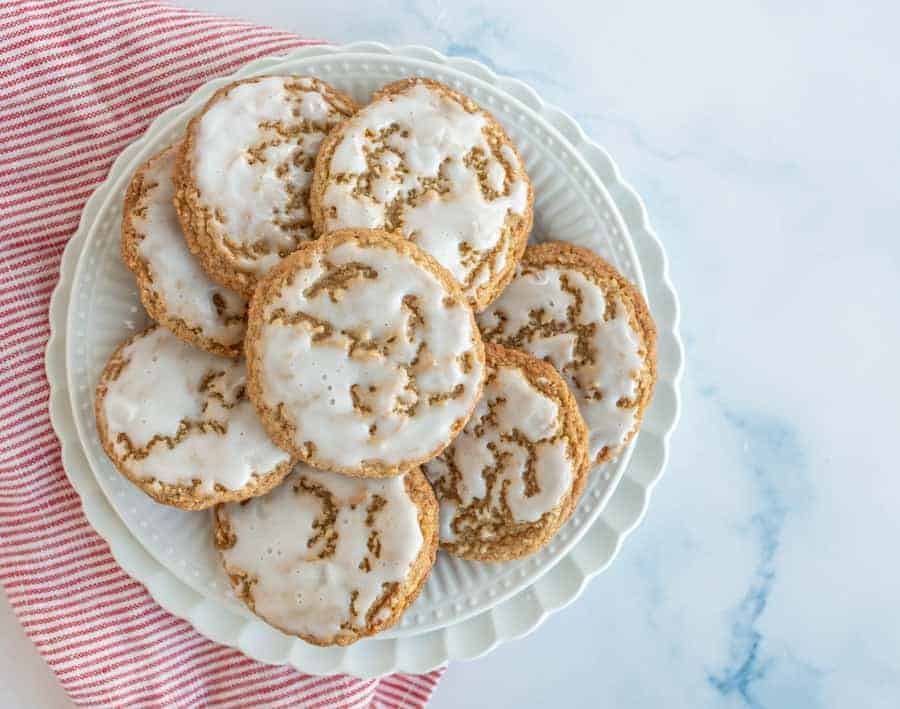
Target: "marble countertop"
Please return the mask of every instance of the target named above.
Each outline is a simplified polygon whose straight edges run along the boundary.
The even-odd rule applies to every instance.
[[[894,707],[900,705],[900,575],[886,554],[900,527],[891,500],[900,493],[893,471],[898,425],[900,327],[895,310],[900,302],[900,193],[896,172],[900,158],[900,45],[896,38],[900,10],[894,3],[772,2],[555,0],[551,7],[517,1],[465,2],[430,0],[300,3],[293,0],[187,0],[194,7],[242,17],[337,42],[365,39],[425,44],[449,54],[468,56],[531,84],[544,98],[572,113],[592,137],[606,147],[646,201],[653,224],[666,247],[680,298],[687,358],[681,423],[672,440],[672,457],[645,520],[606,573],[594,580],[578,601],[526,638],[502,647],[486,658],[449,667],[432,706],[799,707]],[[65,706],[62,693],[3,605],[0,620],[4,665],[0,672],[0,704]]]

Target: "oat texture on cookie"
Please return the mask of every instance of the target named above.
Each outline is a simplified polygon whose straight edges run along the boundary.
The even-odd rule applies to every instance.
[[[246,300],[235,292],[212,281],[188,249],[172,202],[175,190],[172,176],[178,146],[171,146],[154,156],[137,170],[127,190],[123,210],[122,239],[122,256],[126,264],[135,275],[143,304],[152,318],[186,341],[216,354],[235,357],[240,355],[246,326]]]
[[[589,431],[589,448],[591,460],[596,463],[606,462],[619,453],[636,432],[652,393],[656,375],[655,328],[643,298],[634,286],[608,263],[588,250],[562,242],[547,242],[527,249],[511,283],[498,300],[478,318],[485,340],[524,350],[553,364],[566,379],[576,398]]]
[[[201,509],[223,501],[243,499],[270,489],[290,471],[292,457],[271,442],[245,393],[246,369],[244,363],[217,356],[186,344],[165,328],[153,327],[124,342],[111,357],[98,384],[95,405],[98,429],[103,447],[120,472],[158,501],[187,509]]]
[[[487,375],[483,396],[464,430],[442,454],[423,466],[440,502],[440,545],[452,554],[474,560],[503,561],[531,554],[547,543],[569,517],[583,489],[587,470],[587,431],[576,402],[562,378],[550,364],[519,351],[492,344],[486,345]]]
[[[436,262],[408,241],[380,231],[349,230],[332,233],[303,247],[268,274],[252,300],[246,346],[249,369],[249,393],[275,441],[310,464],[333,471],[362,476],[391,476],[433,457],[444,448],[468,420],[480,393],[484,374],[484,351],[472,312],[452,278]]]
[[[323,145],[317,161],[312,193],[313,218],[319,233],[346,227],[382,228],[405,236],[436,258],[455,278],[477,310],[491,301],[508,281],[525,246],[532,219],[532,189],[519,154],[497,121],[468,98],[428,79],[409,79],[384,87],[370,104],[334,131]]]
[[[418,593],[434,561],[436,552],[437,506],[427,482],[419,469],[390,479],[366,480],[317,470],[300,463],[280,486],[265,496],[240,504],[217,506],[215,518],[215,540],[237,595],[252,611],[278,629],[319,645],[347,644],[392,625]]]
[[[220,89],[188,126],[176,173],[176,204],[188,241],[213,279],[250,297],[257,279],[287,254],[313,235],[308,199],[315,159],[323,137],[356,108],[350,99],[318,79],[299,76],[269,76],[240,80]]]

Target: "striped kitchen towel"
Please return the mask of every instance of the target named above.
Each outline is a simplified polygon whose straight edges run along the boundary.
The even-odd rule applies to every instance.
[[[44,350],[49,334],[48,309],[65,243],[76,231],[83,204],[105,176],[116,155],[143,132],[153,118],[209,79],[232,72],[249,60],[302,46],[306,41],[276,30],[147,1],[53,0],[45,2],[0,2],[0,453],[0,579],[20,621],[75,704],[88,706],[424,706],[442,673],[395,675],[374,682],[339,676],[321,678],[256,662],[200,636],[190,625],[161,609],[141,586],[124,573],[83,516],[78,497],[67,481],[48,413],[49,388],[44,369]]]

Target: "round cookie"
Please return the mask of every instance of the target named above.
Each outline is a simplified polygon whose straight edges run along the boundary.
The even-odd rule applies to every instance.
[[[337,124],[356,110],[352,100],[316,78],[289,75],[255,77],[234,82],[219,89],[189,124],[177,159],[175,203],[188,243],[212,279],[250,298],[258,279],[283,257],[313,236],[308,199],[315,158],[323,138]]]
[[[187,342],[216,354],[233,357],[241,356],[246,324],[247,301],[236,293],[212,281],[188,249],[172,202],[175,190],[172,178],[178,146],[171,146],[151,158],[136,171],[128,187],[124,201],[121,240],[121,251],[124,262],[135,275],[143,305],[151,317]]]
[[[391,626],[417,597],[435,561],[438,543],[438,507],[433,493],[419,468],[390,479],[366,480],[317,470],[300,463],[279,487],[267,495],[239,504],[222,505],[215,508],[215,541],[237,596],[258,616],[281,631],[318,645],[346,645]]]
[[[589,431],[589,455],[594,463],[603,463],[614,457],[627,445],[638,429],[656,381],[656,330],[644,300],[636,288],[607,262],[589,250],[563,242],[547,242],[527,249],[508,288],[478,319],[485,340],[524,350],[555,365],[571,387]]]
[[[95,414],[100,442],[118,471],[158,502],[189,510],[203,509],[224,501],[241,500],[267,492],[291,472],[292,458],[270,441],[245,393],[245,363],[214,355],[186,344],[167,329],[154,326],[126,340],[114,351],[101,375],[95,398]]]
[[[346,227],[382,228],[405,236],[429,253],[453,275],[476,310],[481,310],[499,294],[510,279],[525,246],[532,222],[533,191],[520,155],[498,122],[470,99],[431,79],[411,78],[389,84],[374,95],[372,102],[335,129],[321,145],[309,200],[317,234]]]
[[[484,375],[484,350],[471,308],[446,270],[412,243],[382,231],[344,229],[308,243],[280,263],[261,282],[251,302],[245,347],[248,363],[248,392],[274,442],[315,467],[363,477],[394,476],[437,455],[465,425],[480,396]]]
[[[589,467],[587,451],[588,433],[574,398],[552,365],[522,352],[493,344],[486,344],[487,374],[483,396],[465,429],[443,453],[423,466],[440,503],[440,546],[453,555],[472,560],[498,562],[525,557],[546,545],[571,515],[584,488]]]

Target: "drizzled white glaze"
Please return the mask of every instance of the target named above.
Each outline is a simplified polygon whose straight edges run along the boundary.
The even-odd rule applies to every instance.
[[[102,412],[106,422],[108,439],[112,442],[116,455],[133,475],[141,479],[155,479],[166,484],[191,486],[192,481],[200,480],[199,492],[212,493],[216,483],[230,490],[237,490],[249,483],[253,474],[265,475],[289,459],[289,455],[279,449],[269,440],[250,401],[245,398],[239,401],[245,384],[246,365],[199,350],[183,342],[162,327],[141,335],[123,350],[120,357],[127,362],[115,380],[108,381],[106,394],[102,402]],[[145,449],[155,437],[161,437],[149,447],[149,454],[142,458],[130,455],[128,443],[118,439],[124,433],[134,449]],[[174,439],[185,422],[191,427],[185,436],[171,447],[162,437]],[[202,391],[201,385],[210,373],[216,375]],[[225,428],[219,433],[210,424]]]
[[[143,174],[143,190],[134,206],[131,222],[137,236],[137,253],[148,269],[152,282],[142,284],[154,292],[164,301],[169,317],[180,320],[190,329],[199,331],[202,336],[227,347],[240,343],[245,335],[246,323],[242,319],[246,310],[246,300],[234,292],[211,281],[187,247],[172,200],[175,190],[172,178],[177,148],[172,146],[151,161]],[[216,307],[215,299],[219,299],[220,309]]]
[[[476,357],[477,332],[466,303],[445,303],[448,292],[438,278],[407,256],[388,247],[363,246],[352,240],[315,256],[311,266],[301,271],[264,310],[264,324],[259,342],[262,397],[269,408],[284,403],[284,414],[296,428],[295,441],[299,448],[308,440],[315,445],[316,459],[322,466],[356,469],[368,461],[379,461],[388,467],[423,459],[450,439],[452,426],[471,411],[483,376],[483,365]],[[349,263],[361,271],[332,293],[326,290],[310,291],[321,278]],[[331,325],[331,334],[325,338],[317,322],[297,321],[297,313]],[[465,372],[462,357],[469,353],[472,368]],[[414,297],[416,310],[423,321],[404,301]],[[283,310],[284,319],[269,322],[278,310]]]
[[[451,465],[460,473],[454,487],[464,509],[476,499],[483,500],[490,494],[489,508],[493,515],[502,516],[504,497],[515,522],[534,522],[556,507],[570,488],[580,462],[568,458],[568,438],[562,435],[563,414],[558,403],[532,386],[522,371],[516,367],[501,366],[486,384],[482,398],[463,432],[439,458],[428,462],[423,467],[429,479],[435,484],[441,507],[441,540],[452,543],[457,538],[452,526],[458,508],[456,501],[441,496],[441,479],[452,480]],[[512,437],[520,433],[533,448],[534,475],[538,489],[528,496],[525,481],[530,453],[527,447]],[[485,473],[495,469],[497,475],[489,493]]]
[[[613,301],[614,316],[605,321],[606,301],[601,288],[577,270],[546,267],[534,272],[525,272],[520,265],[514,279],[500,297],[478,317],[479,324],[484,332],[495,332],[488,339],[503,344],[514,344],[510,341],[531,321],[531,312],[543,310],[543,322],[553,322],[565,331],[547,338],[535,333],[515,345],[538,357],[548,359],[567,380],[578,402],[580,410],[589,430],[589,451],[592,461],[607,447],[613,454],[617,453],[635,424],[636,410],[635,406],[621,407],[616,404],[623,398],[633,402],[637,395],[637,376],[645,366],[641,354],[642,340],[630,324],[628,311],[618,298]],[[580,363],[575,358],[576,326],[596,323],[595,333],[587,339],[593,361]],[[580,315],[575,323],[569,323],[567,309],[576,302],[572,294],[564,290],[560,279],[564,274],[571,288],[577,289],[583,297]]]
[[[256,581],[250,589],[256,613],[285,632],[328,639],[341,633],[345,622],[358,629],[390,617],[390,609],[386,604],[367,620],[367,615],[382,593],[385,584],[404,583],[423,545],[417,507],[405,491],[405,475],[383,480],[364,480],[316,470],[300,463],[284,482],[266,495],[242,504],[229,504],[219,512],[229,523],[237,543],[221,552],[228,572],[245,574]],[[336,521],[323,532],[313,525],[327,514],[324,496],[336,509]],[[384,500],[383,506],[371,513],[371,525],[366,522],[378,498]],[[368,543],[374,531],[379,546]],[[326,551],[329,541],[335,542],[332,554]],[[356,614],[351,613],[352,593],[358,594],[353,604]]]
[[[401,233],[434,256],[462,284],[469,297],[491,277],[490,268],[478,265],[478,259],[467,259],[460,247],[482,254],[490,252],[500,242],[507,213],[524,214],[527,207],[528,189],[524,169],[514,151],[504,144],[499,150],[502,161],[492,152],[483,131],[487,120],[482,112],[469,113],[456,101],[423,84],[416,84],[399,94],[380,99],[360,111],[343,129],[342,135],[329,164],[331,178],[323,197],[327,230],[348,227],[384,228],[388,204],[397,199],[403,203]],[[379,175],[369,176],[370,195],[357,192],[359,176],[368,171],[366,156],[377,141],[371,137],[393,125],[398,127],[384,142],[386,149],[377,160]],[[487,184],[498,194],[485,197],[475,168],[463,162],[474,150],[480,150],[486,161]],[[443,195],[423,184],[423,180],[441,177],[448,190]],[[492,268],[495,274],[505,266],[506,256],[502,248]],[[420,195],[413,201],[409,195],[414,189]]]
[[[209,108],[200,120],[195,139],[193,157],[196,184],[203,204],[214,218],[216,245],[225,257],[243,271],[261,276],[281,258],[280,253],[294,251],[298,242],[312,237],[307,194],[312,175],[312,165],[322,139],[352,108],[342,103],[331,104],[309,79],[293,77],[269,77],[236,86]],[[268,253],[239,254],[225,245],[225,239],[240,247],[262,246]],[[299,224],[301,228],[286,228],[290,224]]]

